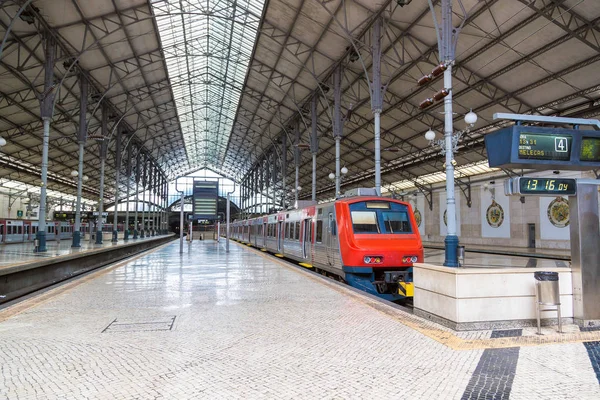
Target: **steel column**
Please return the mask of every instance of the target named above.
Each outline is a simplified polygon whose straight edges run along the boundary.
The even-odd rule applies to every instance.
[[[141,169],[141,161],[142,155],[141,148],[138,147],[137,151],[136,160],[136,171],[135,176],[136,186],[135,195],[136,197],[135,202],[134,225],[134,232],[133,239],[138,239],[138,220],[139,198],[139,186],[141,174],[140,167]]]
[[[317,98],[318,97],[314,96],[311,103],[311,111],[312,125],[311,142],[312,164],[312,189],[311,200],[316,202],[316,172],[317,164],[318,142],[317,117],[318,119],[317,110]]]
[[[79,151],[78,173],[77,180],[77,196],[76,203],[75,224],[73,233],[72,246],[76,248],[81,247],[80,241],[81,239],[81,203],[83,179],[84,147],[86,139],[87,125],[86,121],[87,109],[87,103],[88,83],[82,74],[80,77],[80,104],[79,127],[78,133]]]
[[[142,206],[141,219],[140,234],[140,238],[144,238],[146,236],[145,227],[145,206],[146,208],[145,196],[147,181],[147,164],[148,156],[144,153],[142,164],[143,169],[142,174]]]
[[[119,194],[120,166],[121,168],[121,154],[122,136],[121,127],[117,126],[116,129],[116,146],[115,169],[115,204],[114,208],[113,221],[113,227],[112,238],[111,242],[115,243],[118,242],[118,216]]]
[[[98,221],[96,229],[96,244],[102,244],[103,242],[102,232],[103,224],[103,217],[104,193],[105,171],[105,167],[108,144],[108,112],[107,108],[103,103],[102,110],[102,116],[101,131],[102,139],[99,144],[101,164],[100,179],[100,195],[98,210]]]
[[[373,80],[371,88],[372,93],[371,96],[372,110],[374,117],[374,143],[375,187],[377,195],[381,195],[381,167],[380,144],[380,115],[382,111],[382,98],[381,75],[381,18],[377,18],[373,26],[372,50],[373,54]]]
[[[55,94],[54,70],[55,56],[55,43],[53,38],[50,34],[46,34],[45,42],[44,89],[40,103],[41,109],[41,117],[43,121],[43,143],[41,173],[41,183],[38,230],[37,235],[38,243],[37,252],[43,252],[47,251],[46,240],[46,211],[48,159],[50,128],[50,120],[52,119]]]
[[[131,178],[132,166],[131,166],[133,146],[129,146],[127,150],[126,181],[127,182],[126,187],[126,208],[125,213],[124,236],[124,240],[127,241],[129,240],[129,210],[130,188],[130,182]]]
[[[442,0],[442,24],[440,49],[440,61],[444,63],[448,67],[444,72],[444,87],[449,93],[444,100],[444,109],[445,119],[444,128],[445,150],[446,180],[447,229],[447,235],[445,239],[445,260],[444,265],[450,267],[459,267],[457,249],[459,242],[457,230],[455,194],[454,167],[452,163],[453,157],[453,135],[454,131],[453,127],[452,80],[452,64],[454,61],[454,50],[452,16],[452,0]]]
[[[299,146],[300,140],[300,134],[299,125],[297,121],[294,126],[294,136],[295,141],[294,148],[295,175],[295,183],[294,192],[295,196],[294,207],[298,209],[298,199],[299,195],[298,191],[299,183],[299,174],[300,152]]]
[[[334,118],[333,125],[335,145],[335,198],[341,195],[340,169],[340,142],[342,134],[341,102],[341,74],[342,76],[341,65],[334,71]]]
[[[287,189],[286,185],[287,167],[287,134],[284,130],[282,140],[282,165],[281,169],[282,179],[282,208],[285,210],[287,207]]]

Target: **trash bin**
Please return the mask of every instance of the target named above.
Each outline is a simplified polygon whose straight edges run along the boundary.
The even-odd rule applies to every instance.
[[[555,305],[560,304],[558,274],[557,272],[539,271],[534,272],[534,277],[536,280],[536,289],[539,303],[546,305]]]
[[[561,306],[559,288],[559,277],[557,272],[541,271],[534,272],[534,277],[536,281],[536,315],[538,331],[537,333],[541,335],[541,312],[546,311],[557,311],[558,332],[562,332]]]
[[[459,266],[464,266],[465,260],[465,246],[457,246],[457,255]]]
[[[39,239],[35,238],[33,242],[34,244],[34,251],[37,252],[39,248]]]

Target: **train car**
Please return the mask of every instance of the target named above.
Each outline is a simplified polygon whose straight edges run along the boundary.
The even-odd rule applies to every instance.
[[[19,243],[24,241],[25,226],[23,220],[17,220],[5,219],[0,221],[0,241],[3,243]]]
[[[415,219],[410,204],[398,200],[371,195],[342,198],[332,202],[294,210],[284,211],[274,215],[243,221],[234,222],[232,237],[237,240],[260,247],[294,260],[305,266],[323,273],[341,277],[352,286],[391,301],[406,299],[413,296],[412,263],[423,261],[423,246]],[[245,227],[259,226],[263,229],[248,230],[247,235]]]
[[[64,239],[71,239],[73,236],[73,225],[68,222],[64,221],[59,221],[61,222],[56,222],[57,231],[56,234],[61,240]]]

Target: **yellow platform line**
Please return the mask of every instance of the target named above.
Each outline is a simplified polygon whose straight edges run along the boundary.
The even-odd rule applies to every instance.
[[[600,341],[600,331],[567,333],[548,335],[535,335],[529,336],[480,339],[462,339],[450,330],[439,325],[393,307],[384,303],[359,294],[340,284],[294,267],[282,260],[274,259],[262,253],[257,251],[259,255],[279,264],[290,270],[303,275],[314,281],[327,286],[371,308],[422,334],[427,337],[455,350],[471,350],[548,345],[555,344],[578,343],[594,341]]]

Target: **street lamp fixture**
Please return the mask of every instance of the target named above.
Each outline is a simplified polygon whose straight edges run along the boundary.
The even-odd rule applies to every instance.
[[[329,179],[334,180],[335,178],[335,174],[332,172],[328,175]]]
[[[6,139],[5,139],[1,137],[0,138],[0,147],[2,147],[6,145],[7,143]]]
[[[464,116],[464,120],[467,126],[463,131],[458,131],[453,134],[451,139],[452,145],[452,153],[456,152],[458,144],[460,140],[465,133],[469,133],[471,128],[474,126],[478,119],[477,114],[471,110]],[[436,140],[436,133],[430,128],[425,134],[424,136],[427,141],[429,141],[430,145],[440,147],[442,153],[446,153],[446,141],[443,139]]]
[[[85,175],[82,177],[82,179],[85,183],[86,182],[89,180],[89,177]]]
[[[72,171],[71,171],[70,175],[72,176],[70,177],[76,178],[78,175],[78,171],[74,170]]]

